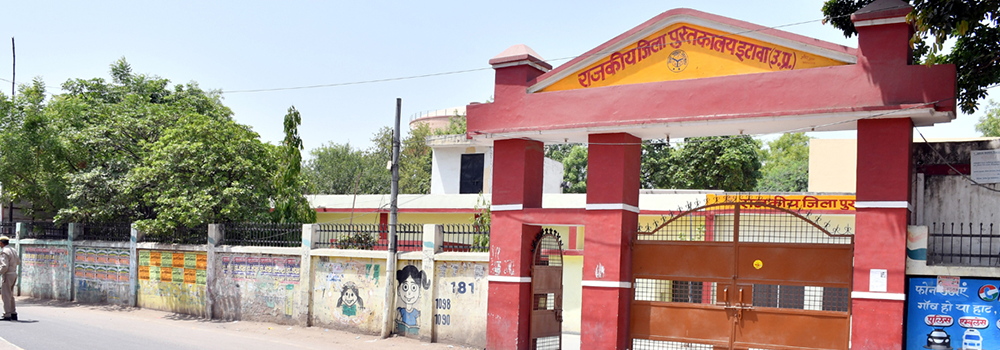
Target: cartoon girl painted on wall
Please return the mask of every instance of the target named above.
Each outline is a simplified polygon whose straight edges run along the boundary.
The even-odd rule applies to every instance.
[[[418,334],[420,311],[414,308],[420,296],[420,288],[429,289],[430,281],[426,278],[426,274],[412,265],[408,265],[398,271],[396,276],[398,284],[397,291],[400,300],[406,307],[397,307],[396,328],[396,332],[405,335],[409,334],[414,335]]]
[[[359,308],[363,310],[364,308],[363,301],[359,296],[358,289],[354,282],[347,282],[342,289],[340,297],[337,304],[337,307],[342,307],[342,313],[346,316],[355,316]]]

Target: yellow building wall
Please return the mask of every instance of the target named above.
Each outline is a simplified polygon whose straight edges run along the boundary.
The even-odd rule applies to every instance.
[[[582,303],[582,284],[583,256],[563,256],[563,319],[562,332],[578,333],[581,331]]]
[[[809,171],[808,192],[856,192],[857,152],[857,139],[811,139],[809,147]]]

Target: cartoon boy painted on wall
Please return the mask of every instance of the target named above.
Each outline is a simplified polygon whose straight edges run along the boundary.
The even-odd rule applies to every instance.
[[[414,335],[418,334],[420,311],[414,308],[420,296],[420,288],[429,289],[430,281],[426,278],[426,274],[412,265],[408,265],[398,271],[396,276],[398,284],[397,293],[399,299],[406,307],[397,307],[396,328],[396,333]]]
[[[359,308],[363,310],[364,309],[363,300],[359,297],[358,288],[353,282],[347,282],[342,289],[340,297],[337,304],[337,307],[342,307],[342,313],[346,316],[355,316]]]

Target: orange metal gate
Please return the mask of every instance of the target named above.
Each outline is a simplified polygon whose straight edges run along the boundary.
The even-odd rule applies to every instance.
[[[850,327],[850,293],[852,275],[853,235],[831,233],[815,222],[797,213],[762,203],[741,202],[712,204],[685,212],[648,231],[636,234],[633,249],[633,300],[631,310],[632,349],[684,349],[688,348],[727,349],[848,349]]]
[[[562,297],[563,292],[562,277],[563,268],[562,259],[562,246],[557,232],[551,229],[544,229],[538,236],[535,242],[533,252],[532,279],[531,284],[533,300],[530,329],[531,343],[531,349],[561,349]]]

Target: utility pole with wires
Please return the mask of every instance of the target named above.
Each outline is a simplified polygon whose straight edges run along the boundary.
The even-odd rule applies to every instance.
[[[395,121],[392,145],[392,159],[390,166],[392,175],[390,197],[391,198],[388,233],[388,242],[387,265],[385,272],[386,284],[385,303],[383,317],[383,326],[381,334],[382,338],[386,338],[391,334],[394,323],[394,318],[390,316],[395,302],[395,294],[394,281],[396,272],[397,256],[397,246],[396,242],[397,224],[397,205],[399,173],[400,135],[401,103],[401,98],[397,98],[396,105]]]

